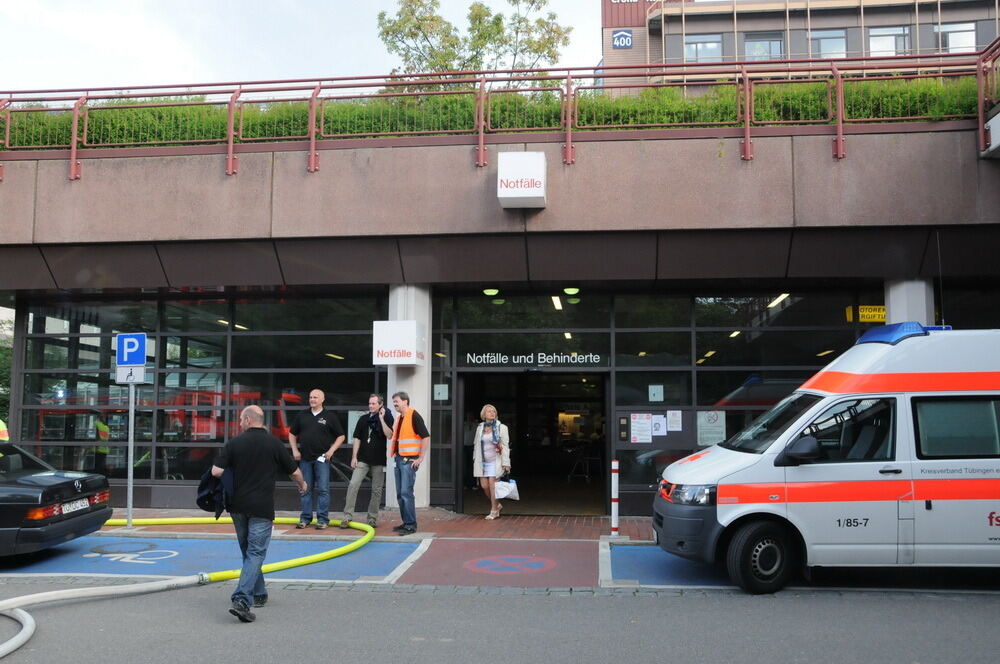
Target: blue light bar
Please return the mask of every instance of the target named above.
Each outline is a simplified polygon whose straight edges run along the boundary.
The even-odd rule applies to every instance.
[[[919,323],[910,321],[872,328],[867,331],[857,340],[856,345],[867,343],[883,343],[894,345],[903,340],[910,337],[927,335],[930,328],[926,328]]]

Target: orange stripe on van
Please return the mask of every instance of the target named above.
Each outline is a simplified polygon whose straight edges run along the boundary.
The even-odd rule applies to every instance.
[[[915,500],[1000,500],[1000,479],[943,479],[939,480],[915,480]]]
[[[812,389],[836,394],[859,393],[952,391],[994,390],[1000,389],[1000,372],[950,372],[861,374],[833,371],[821,371],[805,382],[800,389]]]
[[[946,480],[898,480],[819,482],[746,484],[722,485],[718,487],[717,502],[721,505],[727,504],[871,502],[909,500],[1000,500],[1000,479],[950,479]]]

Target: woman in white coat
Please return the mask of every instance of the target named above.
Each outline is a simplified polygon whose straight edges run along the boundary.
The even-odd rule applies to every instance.
[[[487,520],[498,519],[502,507],[495,495],[495,483],[497,478],[510,470],[510,455],[508,427],[499,421],[496,408],[488,403],[480,410],[481,421],[476,430],[473,440],[473,475],[479,479],[480,486],[490,501],[491,508]]]

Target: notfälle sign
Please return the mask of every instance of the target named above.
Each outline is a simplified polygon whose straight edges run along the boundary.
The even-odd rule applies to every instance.
[[[423,325],[413,320],[401,321],[373,321],[373,354],[372,359],[373,365],[416,366],[424,366],[426,361],[424,349],[426,345],[426,335]]]
[[[546,160],[544,152],[500,152],[498,156],[497,187],[497,195],[502,208],[544,208],[546,204]]]

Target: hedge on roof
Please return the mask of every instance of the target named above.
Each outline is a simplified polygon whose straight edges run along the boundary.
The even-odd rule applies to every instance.
[[[738,87],[730,82],[697,84],[689,82],[686,86],[670,85],[644,88],[636,95],[632,89],[578,92],[574,111],[578,130],[734,126],[742,125]],[[476,131],[477,101],[473,90],[456,88],[445,94],[417,90],[398,96],[325,99],[317,111],[318,137],[404,136],[426,134],[470,134]],[[228,119],[227,103],[193,97],[151,100],[123,100],[96,103],[86,108],[86,147],[217,144],[226,142]],[[846,79],[844,91],[845,118],[874,121],[906,119],[931,121],[975,116],[977,100],[975,76],[914,79]],[[833,122],[833,87],[827,80],[791,81],[757,81],[753,87],[753,123],[826,124]],[[530,92],[496,92],[489,95],[485,116],[491,132],[559,130],[564,124],[561,92],[556,89]],[[235,118],[236,142],[301,140],[308,135],[309,108],[306,102],[246,102]],[[4,136],[10,121],[10,146],[68,148],[72,133],[72,110],[16,106],[9,116],[0,113],[0,137]],[[144,107],[142,103],[169,104]]]

